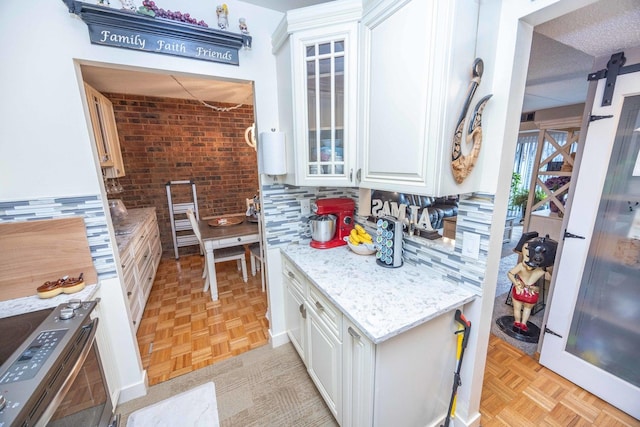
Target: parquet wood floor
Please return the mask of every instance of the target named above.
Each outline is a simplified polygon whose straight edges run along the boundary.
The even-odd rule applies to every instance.
[[[181,256],[179,260],[162,258],[137,333],[137,339],[143,366],[147,371],[149,385],[153,385],[245,352],[268,343],[268,321],[265,317],[267,306],[267,295],[261,291],[260,273],[253,277],[250,272],[248,283],[244,283],[235,262],[225,262],[216,264],[219,298],[217,302],[212,302],[210,292],[203,292],[204,283],[202,278],[203,256],[195,254]]]
[[[587,426],[640,426],[640,422],[539,364],[535,359],[495,336],[491,335],[490,339],[481,400],[482,427],[490,427]]]

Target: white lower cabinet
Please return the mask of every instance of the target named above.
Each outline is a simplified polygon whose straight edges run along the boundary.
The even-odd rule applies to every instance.
[[[305,301],[308,307],[307,328],[308,339],[307,364],[308,372],[339,424],[342,418],[342,342],[339,335],[336,335],[336,325],[326,321],[328,312],[338,313],[333,306],[326,301],[320,301],[312,296]],[[313,286],[309,284],[309,295],[317,292]],[[342,317],[341,313],[337,319],[341,325]]]
[[[343,390],[342,395],[343,401],[342,410],[343,408],[342,426],[373,426],[373,403],[375,351],[375,345],[354,325],[344,318],[343,327]]]
[[[287,333],[294,347],[304,362],[307,358],[305,353],[306,323],[306,308],[304,303],[303,290],[303,285],[300,281],[301,275],[291,266],[285,263],[283,271],[284,276],[285,304],[285,324]]]
[[[285,291],[285,321],[288,336],[305,364],[311,378],[338,422],[341,424],[342,412],[342,348],[341,335],[342,315],[335,307],[319,294],[318,290],[312,285],[300,271],[287,260],[283,258],[283,271]]]
[[[287,258],[283,257],[287,333],[306,366],[309,374],[339,424],[344,427],[378,427],[440,424],[445,417],[449,401],[455,367],[456,340],[453,310],[407,330],[375,345],[347,316],[330,303],[307,276],[295,267]]]
[[[155,209],[145,208],[146,215],[141,216],[140,224],[136,226],[129,237],[129,242],[120,252],[120,257],[123,274],[123,283],[129,304],[133,330],[137,331],[148,298],[150,294],[162,253],[160,237]]]

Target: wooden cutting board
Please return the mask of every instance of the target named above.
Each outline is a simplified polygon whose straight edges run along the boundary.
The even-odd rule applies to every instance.
[[[97,284],[97,274],[92,260],[86,233],[86,228],[82,217],[67,218],[7,223],[0,223],[0,301],[37,295],[36,289],[46,281],[56,280],[66,275],[77,278],[80,273],[84,273],[85,284]]]

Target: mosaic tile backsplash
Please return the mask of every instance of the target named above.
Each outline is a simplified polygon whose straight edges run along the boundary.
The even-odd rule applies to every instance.
[[[434,241],[415,236],[404,238],[404,261],[418,266],[423,265],[440,273],[442,277],[457,283],[463,283],[477,290],[482,288],[494,207],[494,195],[477,193],[469,196],[462,196],[459,202],[455,246],[439,240]],[[113,250],[109,237],[107,221],[100,196],[90,196],[59,198],[46,198],[34,200],[0,202],[0,222],[7,222],[48,219],[79,215],[84,217],[92,258],[100,280],[117,276]],[[312,200],[330,197],[351,197],[358,204],[359,192],[358,188],[312,187],[299,187],[281,184],[262,187],[262,205],[266,226],[265,236],[268,247],[278,247],[293,243],[309,243],[310,231],[308,223],[300,211],[300,201],[304,199]],[[480,254],[477,260],[462,256],[462,245],[465,231],[480,235]],[[364,223],[372,232],[374,224]]]
[[[455,283],[463,283],[479,291],[483,284],[494,206],[494,196],[489,194],[476,194],[461,196],[459,203],[455,245],[439,240],[434,241],[415,236],[404,238],[404,261],[418,266],[423,265],[440,273],[442,277]],[[359,188],[299,187],[281,184],[262,187],[263,210],[266,226],[266,238],[268,247],[278,247],[293,243],[307,243],[311,237],[307,219],[300,214],[300,200],[333,197],[349,197],[355,200],[358,211]],[[478,260],[462,256],[462,245],[465,231],[480,235],[480,251]],[[364,225],[373,231],[374,224],[366,223]],[[361,223],[364,218],[358,218]]]
[[[0,202],[0,222],[11,222],[37,220],[53,219],[76,216],[80,216],[84,218],[90,250],[94,265],[100,280],[117,276],[117,272],[114,259],[113,247],[111,246],[105,214],[100,195],[91,196],[52,198],[45,198],[32,200]]]

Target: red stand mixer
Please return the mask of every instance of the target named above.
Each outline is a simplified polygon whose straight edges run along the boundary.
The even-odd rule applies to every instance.
[[[312,209],[315,214],[310,218],[310,222],[312,233],[311,247],[322,249],[326,249],[346,245],[344,238],[348,236],[354,227],[353,217],[355,209],[355,202],[349,198],[327,198],[318,200],[312,205]]]

